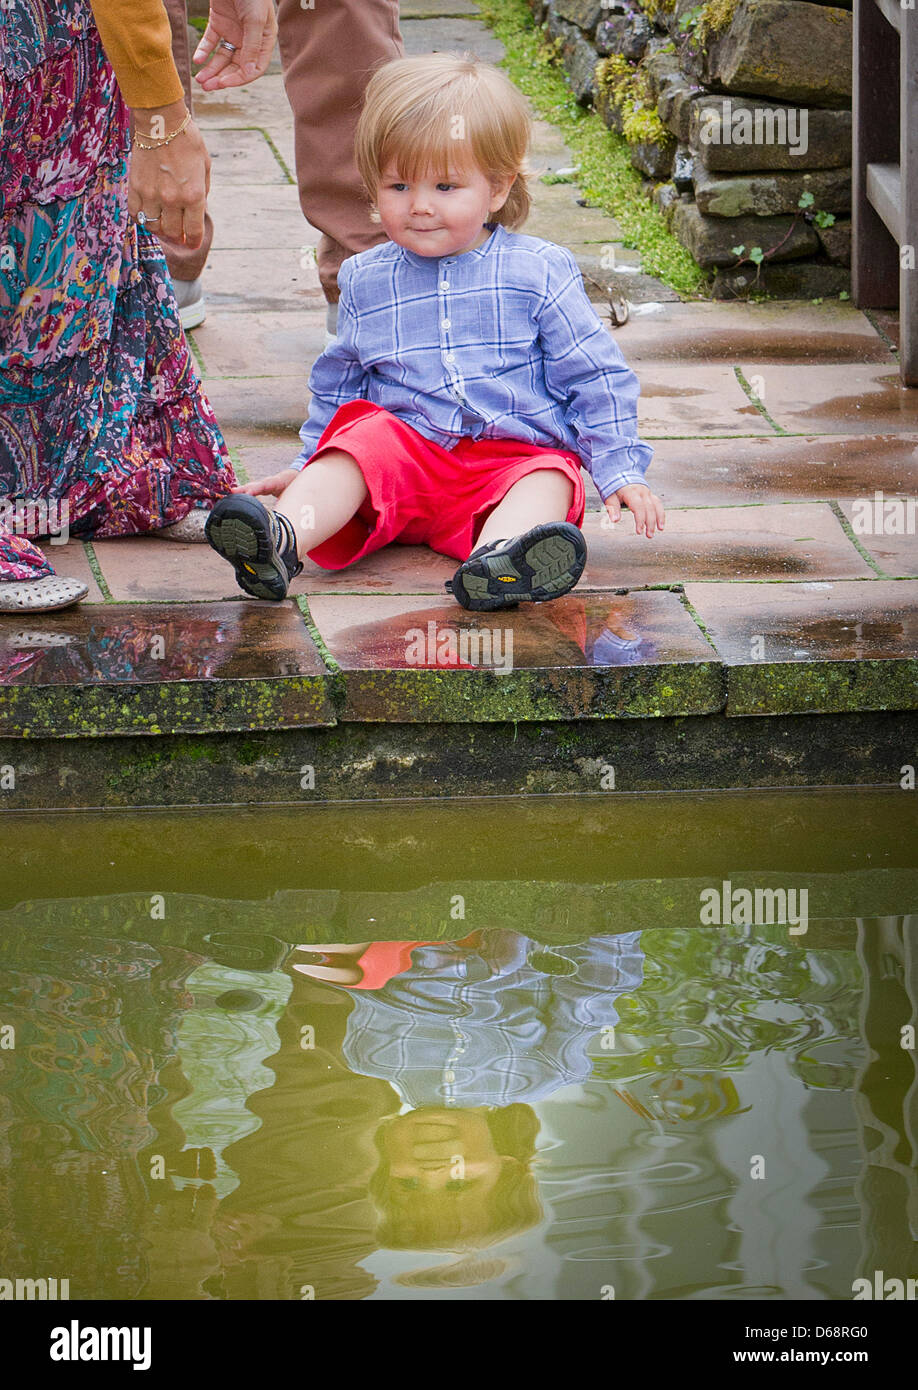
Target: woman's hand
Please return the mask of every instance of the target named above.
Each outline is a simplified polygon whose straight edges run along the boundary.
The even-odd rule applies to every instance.
[[[277,22],[273,0],[211,0],[207,28],[194,54],[194,63],[207,63],[196,75],[196,79],[206,91],[244,85],[262,75],[267,69],[277,37]],[[225,47],[226,43],[232,44],[235,52]]]
[[[281,471],[276,474],[245,485],[239,485],[231,490],[235,493],[241,493],[254,496],[271,496],[280,497],[289,485],[300,475],[299,470],[290,468]]]
[[[649,538],[653,536],[656,530],[663,531],[665,523],[665,512],[662,500],[644,484],[631,484],[620,489],[605,501],[606,511],[612,523],[617,523],[620,519],[623,504],[633,513],[636,534],[644,534]]]
[[[210,159],[202,136],[193,121],[168,145],[150,150],[141,149],[135,140],[131,157],[128,204],[130,214],[135,220],[142,210],[150,230],[165,241],[196,248],[203,241],[206,198],[210,184]],[[143,139],[161,140],[180,126],[188,113],[183,100],[165,107],[133,109],[135,133]]]

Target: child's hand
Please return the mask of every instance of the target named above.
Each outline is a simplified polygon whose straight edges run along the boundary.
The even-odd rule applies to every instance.
[[[263,496],[268,495],[280,497],[286,489],[299,475],[299,470],[289,468],[263,479],[244,485],[239,485],[232,489],[233,493],[240,493],[255,496]]]
[[[628,507],[634,517],[636,535],[644,534],[649,538],[658,530],[664,529],[665,521],[665,511],[662,501],[644,484],[631,484],[620,489],[604,501],[611,522],[616,523],[620,520],[622,504]]]

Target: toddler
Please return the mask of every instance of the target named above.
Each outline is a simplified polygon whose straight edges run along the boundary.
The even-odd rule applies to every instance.
[[[523,97],[500,71],[471,57],[436,54],[388,62],[370,80],[356,136],[356,161],[389,241],[347,259],[339,270],[338,335],[312,368],[310,416],[300,431],[303,448],[291,467],[218,501],[206,525],[209,544],[234,565],[239,586],[258,598],[282,600],[305,555],[328,570],[342,568],[389,543],[425,544],[462,562],[446,587],[467,610],[497,610],[555,598],[574,588],[585,566],[583,466],[590,472],[614,522],[625,505],[633,512],[637,533],[650,537],[665,523],[662,503],[642,481],[652,452],[636,435],[638,383],[586,297],[577,264],[567,249],[517,232],[530,210],[525,171],[531,124]],[[262,494],[279,498],[273,513],[257,499]]]

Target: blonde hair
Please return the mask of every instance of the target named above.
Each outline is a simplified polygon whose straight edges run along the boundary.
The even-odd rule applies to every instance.
[[[469,160],[488,178],[514,177],[506,202],[490,219],[515,230],[525,222],[530,209],[527,158],[531,133],[531,122],[525,100],[504,74],[470,54],[437,53],[393,60],[377,70],[368,85],[355,139],[356,163],[371,198],[375,198],[384,168],[392,161],[408,183],[432,170],[444,177],[450,166],[465,166]]]

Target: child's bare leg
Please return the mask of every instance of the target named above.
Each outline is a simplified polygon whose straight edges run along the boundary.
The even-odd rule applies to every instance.
[[[580,529],[566,521],[574,498],[574,484],[562,470],[552,467],[537,470],[516,482],[486,519],[470,557],[460,566],[447,586],[461,605],[469,610],[495,610],[514,607],[523,601],[540,602],[562,596],[576,585],[586,564],[586,547]]]
[[[538,525],[554,521],[565,521],[573,500],[574,490],[571,480],[561,470],[545,468],[527,475],[515,483],[487,518],[476,542],[476,546],[518,536]]]
[[[288,519],[295,533],[299,559],[336,534],[355,514],[368,495],[368,490],[361,470],[352,456],[340,450],[329,450],[307,467],[290,483],[281,496],[276,509]]]
[[[301,570],[303,556],[337,533],[353,517],[368,494],[366,484],[354,457],[342,451],[329,449],[286,485],[272,514],[256,496],[240,490],[218,500],[206,522],[205,534],[213,549],[235,567],[237,584],[253,597],[277,601],[287,598],[290,582]],[[282,486],[282,479],[264,481]]]

